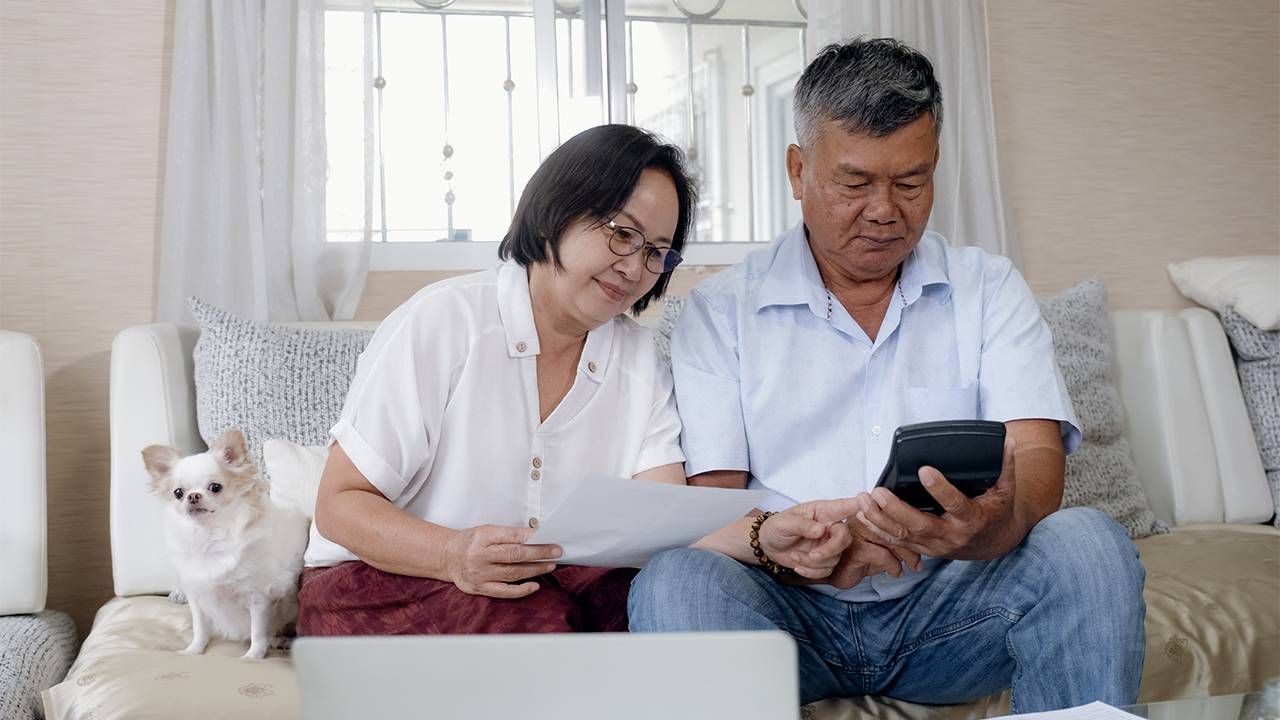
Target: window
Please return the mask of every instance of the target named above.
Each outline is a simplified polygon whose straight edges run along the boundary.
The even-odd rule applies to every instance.
[[[587,127],[606,122],[629,122],[657,132],[684,149],[702,192],[692,244],[686,254],[693,263],[731,263],[794,223],[800,216],[786,180],[784,147],[792,141],[791,92],[804,64],[804,5],[771,0],[456,0],[379,0],[369,24],[362,12],[335,7],[326,14],[326,112],[329,170],[326,198],[329,242],[360,240],[367,204],[373,225],[373,269],[468,269],[491,265],[525,182],[558,142]]]

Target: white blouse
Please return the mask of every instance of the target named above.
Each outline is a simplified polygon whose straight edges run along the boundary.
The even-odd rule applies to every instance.
[[[535,360],[539,350],[525,268],[509,263],[492,270],[450,279],[425,287],[383,321],[361,357],[340,418],[330,432],[362,474],[394,505],[421,519],[457,530],[484,524],[533,527],[563,501],[578,482],[591,475],[630,477],[646,470],[684,460],[670,372],[658,357],[650,331],[626,316],[617,317],[588,334],[571,389],[545,422],[540,422]],[[345,548],[324,538],[313,526],[305,560],[306,566],[328,566],[357,558]]]

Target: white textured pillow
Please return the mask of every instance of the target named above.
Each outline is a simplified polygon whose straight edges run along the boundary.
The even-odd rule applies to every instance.
[[[1229,307],[1258,328],[1269,331],[1280,329],[1280,255],[1271,256],[1203,257],[1168,265],[1168,271],[1176,287],[1185,297],[1222,315]]]
[[[279,505],[292,508],[301,513],[309,520],[313,518],[319,484],[328,453],[327,446],[302,446],[283,439],[269,439],[264,442],[263,452],[271,484],[271,498]]]

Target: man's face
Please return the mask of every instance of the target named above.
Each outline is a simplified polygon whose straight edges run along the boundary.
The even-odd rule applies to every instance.
[[[917,245],[927,225],[933,201],[933,175],[939,151],[931,114],[926,114],[884,138],[847,132],[835,121],[824,122],[812,147],[806,150],[792,144],[787,151],[787,166],[794,197],[800,201],[811,247],[821,269],[835,271],[854,281],[876,280],[892,273]]]

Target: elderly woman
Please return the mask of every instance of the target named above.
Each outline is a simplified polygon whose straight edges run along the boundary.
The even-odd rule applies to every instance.
[[[386,318],[363,354],[338,423],[320,487],[300,594],[299,634],[321,635],[626,630],[625,604],[632,571],[556,566],[559,547],[525,544],[542,518],[588,476],[600,474],[683,483],[680,429],[669,373],[656,356],[651,333],[623,313],[641,310],[663,294],[690,227],[695,195],[679,150],[632,126],[595,127],[570,139],[549,156],[528,183],[499,253],[506,262],[498,268],[429,285]]]
[[[499,252],[506,265],[427,286],[385,319],[361,358],[324,469],[300,593],[300,635],[512,633],[627,630],[626,603],[633,570],[557,566],[558,546],[526,544],[543,517],[565,499],[577,483],[595,474],[684,484],[680,432],[669,370],[657,358],[651,332],[623,315],[629,308],[637,313],[662,295],[688,234],[695,194],[679,150],[632,126],[612,125],[586,130],[555,150],[531,178]],[[819,576],[828,572],[848,540],[843,525],[828,533],[799,507],[792,517],[769,522],[762,534],[765,549],[823,569],[798,571]],[[745,561],[753,560],[749,517],[703,542]]]

